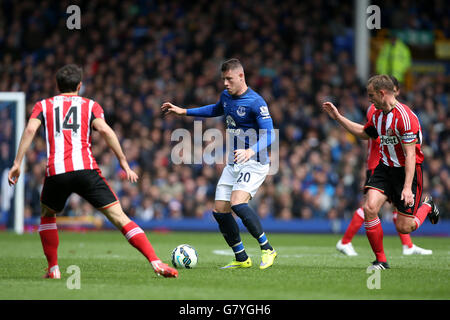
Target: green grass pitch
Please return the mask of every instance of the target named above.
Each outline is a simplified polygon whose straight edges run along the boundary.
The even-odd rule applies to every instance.
[[[253,268],[221,271],[221,266],[232,260],[231,250],[227,247],[220,233],[194,233],[190,232],[146,233],[160,258],[169,264],[171,249],[184,242],[195,247],[199,255],[199,262],[196,268],[180,270],[179,278],[167,279],[156,276],[143,256],[129,244],[119,231],[77,233],[60,231],[59,260],[62,276],[61,280],[42,279],[46,264],[38,234],[26,234],[19,236],[9,232],[0,232],[0,300],[31,299],[98,299],[219,300],[250,300],[357,299],[450,299],[450,238],[428,237],[412,237],[417,245],[433,250],[433,256],[403,256],[398,236],[384,236],[385,249],[391,269],[380,272],[380,289],[368,289],[367,284],[370,275],[365,269],[374,258],[366,237],[362,235],[355,236],[353,244],[359,255],[355,257],[347,257],[336,251],[335,244],[341,235],[268,234],[268,238],[279,254],[273,267],[266,270],[259,270],[260,254],[256,241],[247,233],[242,234],[242,240],[253,262]],[[81,289],[67,289],[67,280],[71,275],[66,271],[70,265],[79,266],[81,274]]]

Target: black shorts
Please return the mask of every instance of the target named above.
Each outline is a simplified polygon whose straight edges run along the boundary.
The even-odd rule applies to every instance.
[[[365,184],[366,186],[370,178],[373,174],[375,169],[371,169],[373,170],[367,170],[366,173],[366,178],[364,186]],[[368,189],[365,189],[365,193],[367,190]]]
[[[390,202],[395,206],[400,213],[410,216],[415,215],[421,201],[423,186],[423,177],[421,164],[416,164],[416,168],[412,184],[412,191],[415,200],[413,207],[406,207],[403,200],[401,200],[401,193],[403,189],[405,178],[405,167],[389,167],[380,162],[380,163],[375,169],[373,173],[368,180],[365,186],[366,191],[369,188],[377,190],[385,194]]]
[[[375,169],[370,169],[372,170],[367,170],[366,173],[366,180],[364,185],[365,187],[368,183],[370,178],[374,173]],[[368,193],[366,192],[370,189],[364,187],[364,193]],[[391,203],[391,200],[390,199],[386,200],[390,203]]]
[[[98,209],[103,209],[114,204],[119,201],[117,197],[101,174],[100,170],[79,170],[47,177],[45,179],[41,195],[41,203],[50,209],[56,212],[61,212],[64,208],[66,202],[68,198],[72,193],[76,193],[89,202],[94,207]]]

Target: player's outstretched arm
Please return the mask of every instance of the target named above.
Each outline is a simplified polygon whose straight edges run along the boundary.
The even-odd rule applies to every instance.
[[[218,103],[214,104],[207,105],[200,107],[188,109],[181,108],[176,106],[169,102],[164,103],[161,108],[164,116],[171,113],[178,115],[183,115],[201,117],[215,117],[223,115],[223,108],[220,101]]]
[[[333,103],[329,102],[325,102],[322,106],[323,110],[328,113],[328,115],[339,123],[348,131],[357,137],[366,140],[370,138],[364,130],[364,126],[348,119],[339,113],[338,109],[336,107]]]
[[[164,102],[161,108],[161,109],[164,115],[171,114],[171,113],[177,115],[186,115],[187,111],[186,109],[176,106],[169,102]]]
[[[121,168],[126,172],[127,178],[130,182],[136,182],[138,179],[138,175],[130,168],[125,156],[120,145],[120,143],[116,135],[112,129],[104,120],[100,118],[93,119],[92,125],[102,136],[105,140],[108,145],[113,151],[119,161]]]
[[[20,168],[23,158],[31,143],[41,123],[40,119],[33,118],[29,120],[27,125],[22,135],[19,145],[18,151],[12,167],[11,168],[8,174],[8,181],[10,185],[14,185],[17,181],[20,175]]]

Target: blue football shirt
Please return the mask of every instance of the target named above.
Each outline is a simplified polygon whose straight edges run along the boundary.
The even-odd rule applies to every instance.
[[[217,103],[187,110],[187,116],[209,117],[224,116],[228,134],[233,145],[229,150],[245,149],[252,148],[256,154],[251,158],[263,164],[269,163],[269,158],[267,148],[273,142],[275,137],[272,119],[266,102],[260,95],[249,87],[242,95],[236,96],[230,95],[227,90],[223,91]],[[230,152],[228,156],[228,163],[234,163],[234,152]]]

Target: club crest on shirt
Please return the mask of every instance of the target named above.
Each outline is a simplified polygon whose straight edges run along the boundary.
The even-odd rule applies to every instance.
[[[246,114],[246,108],[243,106],[239,106],[236,112],[237,112],[237,113],[240,117],[244,117]]]
[[[394,134],[392,129],[390,128],[388,128],[387,133],[388,136],[393,136]]]

